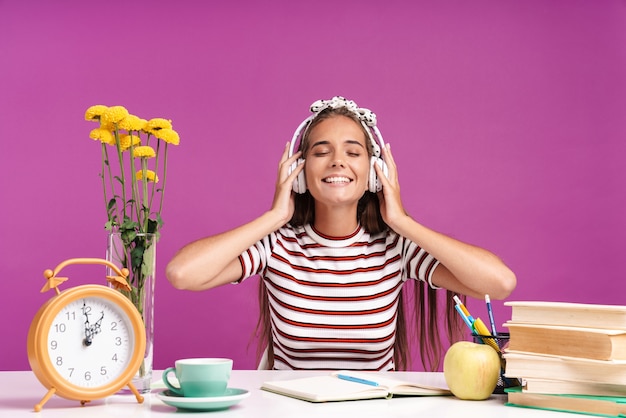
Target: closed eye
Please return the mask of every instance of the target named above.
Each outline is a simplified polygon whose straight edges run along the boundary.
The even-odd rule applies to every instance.
[[[313,153],[313,156],[320,157],[324,156],[329,154],[329,151],[317,151]]]
[[[346,140],[345,145],[344,151],[347,156],[355,158],[362,156],[362,155],[365,150],[363,146],[359,141],[353,140]],[[310,153],[315,157],[323,157],[329,155],[331,152],[330,142],[325,140],[321,140],[313,144],[310,149]]]

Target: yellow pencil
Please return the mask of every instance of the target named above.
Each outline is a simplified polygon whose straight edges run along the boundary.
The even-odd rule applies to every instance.
[[[501,351],[495,339],[496,338],[488,338],[492,336],[490,332],[484,323],[480,318],[475,318],[473,325],[475,333],[479,336],[484,336],[487,338],[482,338],[483,342],[491,346],[495,350],[499,353],[501,353]]]

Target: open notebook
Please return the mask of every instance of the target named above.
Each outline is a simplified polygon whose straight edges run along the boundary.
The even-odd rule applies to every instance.
[[[424,396],[451,395],[442,373],[419,374],[415,381],[398,380],[391,377],[394,373],[339,371],[325,375],[274,381],[267,381],[262,384],[261,389],[291,397],[312,402],[322,402],[355,400],[381,398],[390,398],[394,396]]]

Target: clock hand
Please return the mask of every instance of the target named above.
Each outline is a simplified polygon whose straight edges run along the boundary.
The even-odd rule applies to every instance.
[[[84,334],[85,332],[85,337],[82,343],[86,346],[90,346],[92,342],[92,327],[90,324],[89,319],[89,315],[87,312],[87,307],[85,302],[83,300],[83,306],[82,310],[85,317],[85,321],[84,323],[85,329]]]
[[[101,324],[104,317],[104,312],[101,312],[101,317],[93,325],[89,325],[85,330],[85,334],[86,338],[85,337],[84,344],[85,346],[89,346],[92,344],[94,336],[101,332]]]
[[[101,316],[92,327],[91,330],[93,334],[94,335],[95,335],[101,332],[101,327],[102,321],[104,317],[104,313],[102,310],[101,315]]]

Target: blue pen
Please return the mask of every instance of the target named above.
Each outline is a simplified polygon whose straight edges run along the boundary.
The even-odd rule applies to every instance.
[[[490,324],[490,325],[492,329],[492,335],[495,336],[497,335],[497,329],[496,327],[494,318],[491,304],[489,295],[487,293],[485,296],[485,300],[487,308]]]
[[[337,374],[337,377],[340,379],[353,382],[358,383],[364,384],[372,386],[380,386],[377,382],[364,379],[351,376],[342,374]]]

